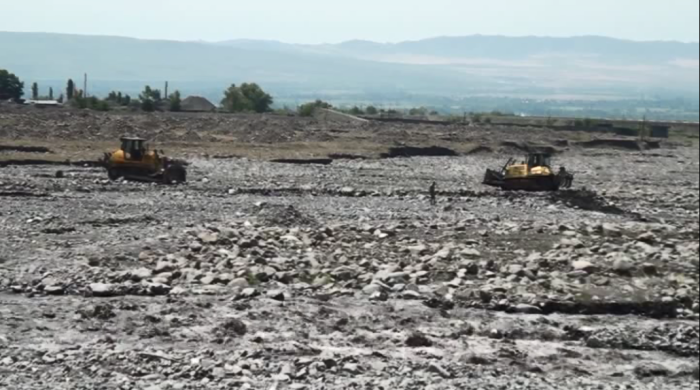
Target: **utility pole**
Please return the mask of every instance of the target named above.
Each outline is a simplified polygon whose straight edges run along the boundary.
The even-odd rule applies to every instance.
[[[168,90],[169,84],[167,80],[165,83],[164,94],[163,98],[166,99],[168,99]]]
[[[87,98],[88,96],[87,84],[88,82],[88,76],[86,72],[84,75],[84,90],[83,88],[84,93],[83,94],[84,98]]]

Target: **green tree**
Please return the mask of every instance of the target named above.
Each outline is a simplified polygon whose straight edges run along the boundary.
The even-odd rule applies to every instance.
[[[67,83],[66,92],[66,97],[68,101],[73,100],[76,91],[75,84],[72,79],[69,79]]]
[[[156,110],[158,104],[161,100],[161,94],[160,90],[154,89],[147,85],[144,89],[144,91],[140,94],[139,98],[141,102],[141,109],[146,112],[152,112]]]
[[[241,89],[234,84],[232,84],[224,93],[224,97],[221,102],[221,105],[226,111],[234,113],[239,112],[253,111],[253,105],[251,101],[244,95]]]
[[[32,85],[31,89],[32,93],[32,100],[38,100],[39,98],[39,88],[37,83],[35,81]]]
[[[141,99],[141,109],[145,112],[154,112],[156,108],[155,103],[153,100],[149,99]]]
[[[378,109],[377,108],[373,106],[368,106],[365,111],[367,115],[378,115],[379,113]]]
[[[356,106],[349,110],[349,114],[357,116],[360,115],[364,115],[364,111],[358,107]]]
[[[172,112],[180,112],[182,108],[182,103],[181,94],[180,92],[176,90],[173,94],[170,95],[169,100],[169,110]]]
[[[109,104],[106,100],[102,100],[96,99],[95,100],[91,102],[91,109],[98,111],[102,111],[107,112],[105,111],[110,111],[111,108]]]
[[[240,90],[243,95],[250,103],[254,112],[260,113],[271,112],[271,107],[274,102],[272,96],[265,92],[258,84],[252,83],[245,83],[240,86]]]
[[[54,92],[52,87],[50,87],[49,92],[49,100],[54,100]]]
[[[60,95],[59,96],[57,100],[59,104],[60,103],[63,104],[65,99],[64,100],[64,95],[62,94]]]
[[[143,92],[141,93],[140,98],[141,100],[145,100],[149,99],[157,103],[161,101],[162,99],[162,95],[160,90],[156,89],[152,89],[150,86],[146,85]]]
[[[409,115],[414,116],[421,116],[426,115],[428,111],[426,108],[422,107],[418,108],[413,108],[409,110]]]
[[[15,74],[9,73],[9,71],[0,68],[0,100],[19,100],[24,94],[24,84]]]

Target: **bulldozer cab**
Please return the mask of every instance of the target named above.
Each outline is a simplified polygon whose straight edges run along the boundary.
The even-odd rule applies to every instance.
[[[147,152],[146,140],[140,138],[122,137],[121,140],[121,149],[124,153],[125,159],[130,160],[134,160],[138,161],[142,161]]]
[[[548,154],[542,153],[534,153],[529,155],[527,160],[529,164],[527,164],[530,168],[539,167],[544,167],[551,168],[552,162],[552,156]]]

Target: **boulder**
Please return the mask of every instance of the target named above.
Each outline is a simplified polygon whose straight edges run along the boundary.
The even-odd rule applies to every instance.
[[[582,271],[587,273],[590,274],[594,273],[598,271],[598,269],[594,264],[589,261],[583,260],[577,260],[579,261],[574,261],[572,264],[574,271]]]
[[[656,363],[646,362],[648,363],[643,363],[635,367],[634,371],[637,376],[641,378],[664,377],[671,375],[671,371],[663,365]]]
[[[118,290],[116,286],[111,284],[99,283],[94,283],[89,285],[89,290],[92,296],[99,297],[112,297],[118,295]]]
[[[631,276],[634,270],[634,264],[629,258],[625,257],[619,257],[614,263],[612,269],[616,274],[627,276]]]

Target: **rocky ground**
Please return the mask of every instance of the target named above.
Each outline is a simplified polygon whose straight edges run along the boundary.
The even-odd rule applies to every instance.
[[[502,155],[374,160],[336,160],[329,166],[275,164],[251,159],[191,158],[190,183],[178,187],[106,181],[103,170],[88,167],[6,166],[0,174],[0,389],[364,389],[698,389],[699,158],[697,149],[679,148],[640,153],[575,149],[557,158],[577,175],[575,189],[557,194],[504,193],[480,186],[484,170],[504,163]],[[425,193],[432,180],[438,181],[439,204],[432,207]]]

